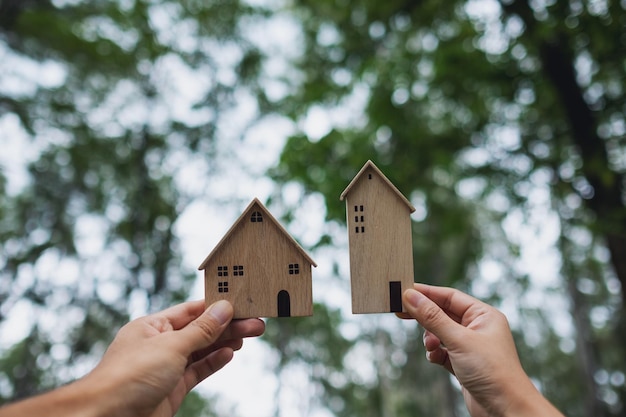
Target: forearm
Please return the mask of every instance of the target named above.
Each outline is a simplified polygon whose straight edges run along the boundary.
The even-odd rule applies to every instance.
[[[101,390],[87,378],[85,378],[49,392],[27,399],[10,404],[4,407],[0,408],[0,417],[46,416],[49,417],[103,417],[109,415],[110,407],[107,403],[106,393]]]

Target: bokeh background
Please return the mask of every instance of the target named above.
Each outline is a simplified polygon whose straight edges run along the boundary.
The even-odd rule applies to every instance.
[[[118,329],[125,321],[184,300],[201,298],[203,289],[197,267],[253,197],[259,197],[320,265],[314,272],[315,315],[307,318],[268,319],[264,338],[248,342],[230,367],[201,385],[185,402],[178,416],[339,417],[467,416],[458,386],[445,372],[425,362],[418,325],[387,315],[352,316],[349,304],[349,272],[344,207],[338,196],[366,160],[372,159],[418,209],[412,216],[415,281],[458,287],[502,309],[511,321],[524,367],[540,390],[568,416],[624,416],[626,367],[626,216],[625,197],[626,141],[626,0],[452,0],[448,1],[364,0],[0,0],[0,404],[29,396],[81,377],[93,367]]]

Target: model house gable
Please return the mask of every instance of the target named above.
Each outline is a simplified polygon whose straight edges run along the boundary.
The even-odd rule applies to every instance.
[[[385,187],[403,203],[408,209],[410,213],[415,212],[415,207],[410,202],[397,188],[382,172],[371,160],[368,160],[340,195],[340,200],[344,201],[348,194],[359,188],[359,184],[361,184],[365,181],[369,181],[379,179],[383,183]]]
[[[205,259],[198,268],[198,270],[204,270],[207,264],[223,247],[228,245],[228,241],[237,229],[241,229],[246,222],[262,224],[265,220],[271,222],[276,228],[279,233],[286,239],[293,244],[294,249],[300,252],[305,259],[314,267],[318,266],[309,256],[303,248],[299,244],[275,218],[263,204],[255,197],[240,216],[233,224],[223,237]]]
[[[219,299],[226,299],[233,304],[236,318],[255,317],[300,316],[312,314],[312,291],[311,268],[317,265],[293,238],[271,214],[258,199],[254,199],[197,269],[204,270],[205,298],[207,305]]]

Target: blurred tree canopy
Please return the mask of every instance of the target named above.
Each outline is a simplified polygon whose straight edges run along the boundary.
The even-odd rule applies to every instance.
[[[415,280],[459,287],[499,306],[512,318],[522,362],[539,387],[567,416],[622,416],[626,402],[625,376],[626,338],[623,299],[626,290],[625,143],[626,3],[617,1],[474,0],[442,2],[303,0],[255,2],[178,0],[0,0],[0,139],[19,148],[28,164],[26,172],[13,172],[8,159],[0,160],[0,325],[20,309],[30,317],[24,340],[0,351],[0,402],[21,398],[72,379],[87,371],[134,307],[155,310],[185,298],[195,275],[180,268],[181,252],[174,225],[186,206],[203,193],[180,178],[185,166],[200,161],[192,176],[208,178],[221,167],[218,150],[234,124],[240,134],[257,120],[291,119],[292,132],[271,175],[277,185],[271,203],[291,209],[284,219],[294,219],[308,195],[324,197],[327,223],[316,247],[320,251],[339,248],[345,213],[338,196],[366,160],[371,158],[417,207],[413,226]],[[345,317],[338,310],[318,302],[313,318],[268,321],[266,340],[279,357],[274,370],[280,386],[287,389],[296,374],[307,378],[295,388],[302,399],[301,415],[313,415],[317,409],[338,416],[459,416],[465,413],[457,388],[442,371],[425,363],[416,329],[391,317]],[[556,268],[541,272],[528,247],[549,246]],[[215,415],[203,398],[192,397],[179,415]],[[284,52],[266,44],[270,27],[285,32]],[[281,199],[284,188],[296,184],[303,189],[303,199],[291,204]],[[346,272],[338,262],[327,285],[345,286]],[[252,107],[253,117],[239,102],[243,96]]]
[[[173,225],[193,196],[176,178],[185,165],[198,160],[204,161],[195,174],[201,179],[215,169],[216,133],[223,114],[233,107],[233,92],[246,81],[244,74],[254,65],[254,47],[242,37],[237,22],[250,14],[262,16],[264,12],[236,2],[170,1],[1,1],[0,6],[0,135],[5,152],[19,153],[28,164],[25,172],[7,162],[0,172],[0,323],[17,309],[27,316],[27,339],[0,354],[0,402],[22,398],[72,379],[88,370],[120,326],[129,319],[129,309],[153,311],[186,298],[196,274],[180,267],[181,253]],[[181,414],[207,409],[198,395],[187,402]],[[231,62],[227,62],[222,50],[236,44]]]
[[[626,289],[625,135],[626,3],[613,1],[465,1],[441,2],[302,0],[289,5],[300,21],[303,50],[296,64],[300,81],[280,109],[297,121],[300,130],[289,139],[273,176],[280,182],[300,181],[308,192],[323,194],[328,208],[327,220],[343,222],[345,211],[337,197],[366,159],[372,159],[417,206],[419,219],[414,223],[415,278],[419,281],[457,286],[478,292],[504,307],[517,309],[520,347],[526,366],[543,390],[568,415],[622,415],[624,403],[624,296]],[[550,278],[532,272],[534,261],[521,253],[533,240],[551,239],[560,265]],[[572,332],[555,328],[555,316],[569,310]],[[482,273],[497,268],[486,289]],[[554,227],[552,235],[544,235],[546,227]]]

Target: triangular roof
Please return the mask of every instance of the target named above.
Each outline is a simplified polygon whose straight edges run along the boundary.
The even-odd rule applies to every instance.
[[[342,202],[346,196],[350,191],[354,185],[358,183],[364,173],[368,168],[372,168],[376,174],[378,174],[383,180],[390,188],[408,207],[411,213],[417,209],[413,206],[410,202],[380,170],[371,160],[368,160],[341,194],[340,199]]]
[[[228,231],[198,268],[199,271],[205,269],[207,264],[211,258],[229,239],[234,231],[240,223],[246,220],[256,206],[262,213],[264,217],[268,219],[276,225],[278,230],[284,235],[305,258],[309,262],[315,267],[317,267],[317,265],[291,235],[286,230],[272,215],[262,203],[256,198],[254,198],[237,220],[234,223]]]

